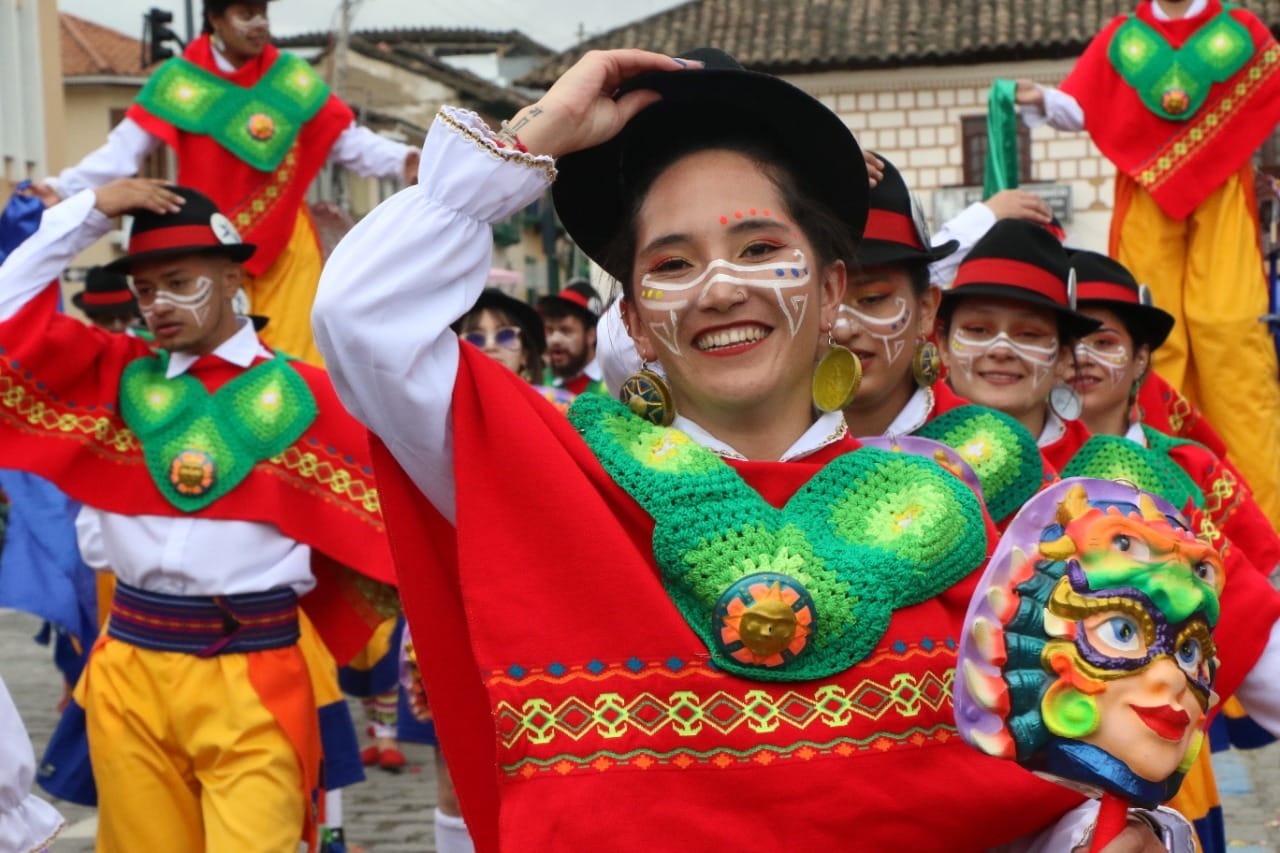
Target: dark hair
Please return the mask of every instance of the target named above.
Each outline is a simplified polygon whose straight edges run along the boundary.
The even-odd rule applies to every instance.
[[[805,186],[785,165],[786,160],[777,147],[767,141],[747,137],[720,139],[703,137],[689,140],[687,144],[673,146],[664,157],[657,158],[627,182],[628,214],[624,225],[604,249],[602,260],[604,268],[633,270],[636,250],[636,233],[640,210],[653,184],[671,165],[692,154],[716,150],[737,153],[752,161],[776,187],[788,215],[813,246],[819,269],[840,260],[853,268],[857,241],[846,223],[829,208],[811,188]],[[624,299],[632,299],[633,283],[630,274],[621,282]]]
[[[252,2],[252,0],[204,0],[202,20],[202,34],[207,35],[211,35],[214,31],[211,22],[211,17],[224,15],[230,7],[238,2]]]
[[[540,384],[543,372],[543,349],[528,328],[516,317],[493,305],[474,307],[452,325],[456,332],[460,334],[470,331],[476,328],[483,313],[488,312],[499,318],[500,322],[518,328],[523,356],[521,373],[533,384]]]
[[[584,329],[594,329],[597,321],[587,310],[563,300],[551,299],[544,299],[539,302],[538,309],[544,320],[559,320],[569,318],[577,319],[583,325]]]

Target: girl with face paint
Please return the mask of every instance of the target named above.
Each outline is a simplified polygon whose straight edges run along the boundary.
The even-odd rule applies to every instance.
[[[420,185],[385,202],[339,245],[327,264],[314,316],[317,335],[342,398],[375,434],[380,501],[396,553],[414,555],[400,566],[400,592],[433,711],[449,749],[473,758],[450,768],[476,849],[646,848],[665,843],[669,810],[681,811],[681,847],[759,846],[760,827],[786,824],[793,847],[882,849],[987,849],[1040,831],[1078,802],[1021,770],[978,762],[957,739],[945,696],[866,715],[826,713],[867,684],[917,684],[921,697],[949,679],[955,651],[935,638],[954,636],[989,541],[980,501],[966,484],[927,459],[863,447],[849,435],[841,412],[815,412],[810,383],[840,314],[853,238],[865,228],[868,182],[861,150],[832,111],[783,81],[746,71],[718,50],[703,49],[680,61],[640,51],[591,52],[496,135],[472,114],[445,108],[427,138]],[[579,396],[566,423],[527,384],[446,330],[481,294],[491,246],[486,225],[542,196],[552,182],[557,211],[571,238],[623,286],[622,314],[641,358],[664,369],[677,418],[666,427],[645,408],[590,394]],[[873,295],[849,305],[881,336],[868,348],[896,368],[910,357],[916,335],[894,347],[892,327],[920,322],[906,293],[884,313]],[[799,713],[792,725],[750,727],[732,720],[765,707]],[[654,726],[649,717],[681,718],[674,704],[708,710],[705,726]],[[577,706],[615,709],[583,729]],[[928,749],[930,773],[919,773],[920,745]],[[762,750],[778,758],[741,760]]]
[[[1220,548],[1228,541],[1234,546],[1225,553],[1234,571],[1271,573],[1280,559],[1280,540],[1256,502],[1248,485],[1235,469],[1204,446],[1164,434],[1143,422],[1143,412],[1135,402],[1154,353],[1172,331],[1175,318],[1151,303],[1150,292],[1121,264],[1105,255],[1077,250],[1070,257],[1077,274],[1080,312],[1102,324],[1076,343],[1074,364],[1066,376],[1083,400],[1083,419],[1093,434],[1061,469],[1064,476],[1101,476],[1126,479],[1165,498],[1189,516],[1203,518],[1200,533]],[[1219,807],[1209,755],[1205,750],[1188,772],[1195,782],[1185,785],[1170,805],[1194,820]],[[1225,850],[1225,839],[1213,821],[1202,822],[1202,844],[1206,850]]]
[[[953,389],[970,400],[1013,416],[1034,436],[1051,471],[1058,470],[1087,437],[1087,430],[1080,421],[1060,415],[1050,405],[1050,397],[1060,384],[1059,369],[1071,359],[1074,339],[1097,328],[1097,322],[1076,312],[1069,292],[1070,268],[1066,253],[1056,239],[1044,228],[1020,220],[1002,220],[978,242],[960,266],[954,283],[943,295],[939,324],[942,356]]]

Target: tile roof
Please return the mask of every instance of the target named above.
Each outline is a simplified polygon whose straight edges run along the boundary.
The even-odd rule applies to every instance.
[[[98,76],[145,77],[149,71],[141,66],[142,44],[139,40],[112,29],[61,11],[59,15],[62,71],[65,78]]]
[[[694,0],[594,37],[558,55],[517,83],[545,88],[587,50],[636,46],[673,55],[701,45],[714,45],[727,51],[749,68],[777,74],[1068,57],[1078,55],[1092,38],[1114,15],[1134,9],[1134,0],[851,0]],[[1275,31],[1280,30],[1280,0],[1244,0],[1239,4],[1257,14]]]
[[[421,49],[428,49],[437,56],[498,50],[503,56],[552,56],[555,52],[517,30],[495,31],[472,28],[435,28],[425,27],[358,30],[352,32],[352,36],[391,45],[411,44]],[[333,31],[319,31],[273,38],[274,43],[280,48],[327,47],[333,38]]]
[[[470,71],[452,66],[412,43],[387,43],[362,33],[351,37],[349,45],[351,51],[386,62],[444,84],[455,90],[474,105],[498,115],[505,115],[529,103],[528,95],[492,82]]]

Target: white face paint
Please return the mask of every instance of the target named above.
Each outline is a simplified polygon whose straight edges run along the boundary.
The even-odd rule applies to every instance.
[[[145,300],[139,296],[131,281],[130,286],[139,302],[139,309],[148,326],[154,326],[153,320],[159,309],[166,307],[189,314],[197,326],[202,327],[207,319],[212,304],[213,290],[213,282],[209,277],[201,276],[194,281],[189,294],[175,294],[168,291],[160,291]]]
[[[1059,350],[1057,336],[1049,336],[1044,344],[1014,341],[1004,330],[993,336],[977,336],[968,334],[962,329],[957,328],[950,334],[950,348],[955,357],[957,364],[965,373],[967,378],[972,380],[976,362],[984,356],[994,352],[1001,346],[1005,346],[1016,357],[1031,368],[1035,384],[1042,382],[1053,369]]]
[[[227,15],[227,19],[238,34],[243,37],[248,37],[269,29],[269,20],[266,14],[259,13],[247,18],[243,18],[233,14]]]
[[[905,298],[898,296],[884,302],[886,308],[873,314],[864,312],[845,304],[841,304],[838,309],[839,317],[835,322],[838,327],[860,330],[883,345],[887,363],[891,364],[904,352],[913,316],[911,306]]]
[[[1126,370],[1132,358],[1127,347],[1120,343],[1099,344],[1087,338],[1076,343],[1075,354],[1079,362],[1089,362],[1101,368],[1112,385],[1120,384],[1124,381]]]
[[[796,294],[791,291],[808,288],[811,276],[803,251],[795,249],[792,260],[757,264],[735,264],[722,259],[713,260],[696,278],[683,282],[657,279],[652,272],[641,278],[638,302],[651,310],[667,313],[666,320],[648,324],[654,335],[672,354],[681,355],[678,328],[680,312],[699,300],[715,284],[722,283],[772,292],[787,322],[792,338],[798,334],[810,298],[807,293]]]

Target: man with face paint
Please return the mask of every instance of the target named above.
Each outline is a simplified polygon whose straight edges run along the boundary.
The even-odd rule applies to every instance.
[[[416,179],[418,150],[384,138],[356,124],[351,109],[335,96],[307,62],[276,50],[270,43],[267,2],[205,1],[204,31],[182,54],[159,67],[103,146],[46,183],[61,198],[137,172],[144,160],[163,143],[175,150],[178,168],[177,182],[205,193],[258,250],[245,263],[244,287],[253,313],[272,319],[263,336],[270,345],[317,366],[323,364],[312,341],[309,314],[322,263],[317,234],[303,195],[327,160],[365,177]]]
[[[546,353],[547,367],[546,384],[564,388],[574,394],[589,393],[607,394],[600,369],[596,361],[596,327],[601,309],[599,296],[591,285],[582,279],[572,282],[556,294],[541,298],[536,306],[545,326],[547,346]]]
[[[234,849],[296,852],[298,841],[314,842],[321,763],[320,719],[326,711],[334,657],[345,661],[363,646],[392,602],[390,562],[362,431],[339,404],[324,373],[267,349],[232,303],[244,275],[240,265],[255,253],[208,198],[193,190],[133,178],[80,193],[46,211],[38,230],[0,265],[0,433],[0,464],[43,475],[93,512],[103,557],[118,579],[107,630],[95,645],[68,714],[85,722],[100,811],[98,850]],[[128,255],[107,267],[127,275],[157,350],[134,336],[112,335],[56,313],[57,285],[45,286],[73,257],[109,230],[109,216],[133,214]],[[299,596],[317,628],[299,612]]]

